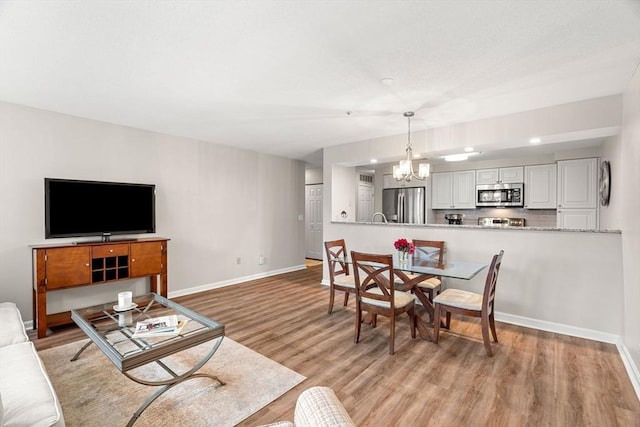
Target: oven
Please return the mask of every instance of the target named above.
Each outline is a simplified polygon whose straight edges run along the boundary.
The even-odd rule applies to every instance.
[[[476,207],[522,207],[524,204],[524,183],[511,183],[507,184],[498,184],[476,185]]]

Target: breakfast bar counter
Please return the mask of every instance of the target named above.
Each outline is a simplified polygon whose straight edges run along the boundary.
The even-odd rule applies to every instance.
[[[394,223],[372,222],[354,222],[332,221],[331,224],[346,224],[353,225],[376,226],[418,228],[434,228],[457,229],[472,229],[495,230],[524,231],[548,231],[571,232],[598,233],[609,233],[620,234],[622,230],[609,230],[587,229],[571,229],[551,227],[535,227],[526,226],[522,227],[500,226],[484,226],[472,224],[473,225],[445,224],[404,224]]]

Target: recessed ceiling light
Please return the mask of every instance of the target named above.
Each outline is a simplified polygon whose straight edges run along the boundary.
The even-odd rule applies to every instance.
[[[377,163],[378,162],[377,159],[372,159],[371,158],[370,163]]]
[[[468,155],[463,153],[464,154],[456,154],[444,156],[444,160],[447,161],[451,162],[458,161],[463,161],[468,159]]]
[[[392,86],[394,83],[394,79],[392,78],[384,78],[380,80],[381,83],[386,86]]]
[[[413,156],[413,158],[420,158],[421,154],[419,153],[414,153]]]
[[[445,161],[453,162],[454,161],[462,161],[467,160],[469,156],[473,156],[478,155],[481,153],[479,152],[471,152],[467,153],[463,153],[442,156],[442,157]]]
[[[541,138],[537,137],[534,137],[530,139],[529,142],[535,144],[535,143],[539,143],[541,142]]]
[[[467,147],[463,150],[468,153],[473,151],[475,149],[472,147]]]

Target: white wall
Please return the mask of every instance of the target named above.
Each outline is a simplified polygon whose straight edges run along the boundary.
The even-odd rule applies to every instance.
[[[157,235],[170,238],[168,249],[169,294],[184,293],[193,288],[305,265],[304,222],[297,219],[304,214],[304,163],[297,161],[188,139],[165,135],[0,102],[0,301],[13,301],[17,303],[25,320],[32,319],[31,289],[32,283],[30,244],[52,243],[44,240],[44,177],[149,183],[156,184]],[[49,299],[50,313],[86,304],[105,302],[115,299],[115,292],[123,287],[146,288],[146,284],[126,282],[51,293]],[[265,257],[265,265],[257,265],[260,254]],[[81,239],[54,239],[58,242]]]
[[[624,276],[624,342],[635,364],[636,374],[640,380],[640,260],[640,129],[640,68],[638,68],[624,94],[623,108],[622,157],[621,163],[622,175],[621,183],[622,189],[619,194],[622,199],[622,237]]]
[[[609,205],[603,207],[598,200],[600,217],[599,222],[600,229],[607,230],[619,230],[622,228],[623,196],[622,150],[621,135],[617,135],[608,138],[603,145],[600,161],[610,161],[611,173],[610,186],[611,190],[610,195]]]
[[[322,184],[323,182],[323,172],[322,168],[315,168],[311,169],[306,169],[305,172],[305,184],[310,185],[318,184]]]

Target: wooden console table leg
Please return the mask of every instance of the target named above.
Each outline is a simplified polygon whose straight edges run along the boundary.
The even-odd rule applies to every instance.
[[[34,329],[37,329],[37,334],[38,338],[45,338],[47,331],[47,317],[46,315],[47,309],[45,265],[44,251],[35,250],[33,255],[34,266],[33,301],[33,313]]]

